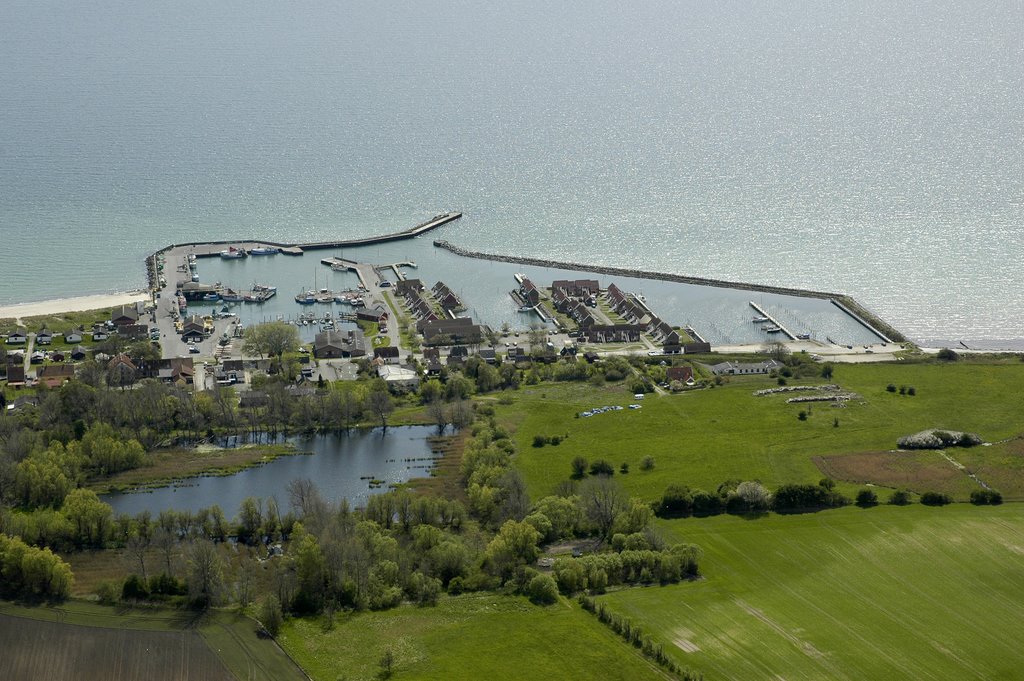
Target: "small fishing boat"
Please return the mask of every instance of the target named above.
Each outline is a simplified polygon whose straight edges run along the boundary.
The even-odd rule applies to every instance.
[[[249,252],[250,255],[257,256],[261,256],[274,255],[278,254],[281,250],[277,247],[267,246],[260,246],[258,247],[252,248]]]
[[[782,331],[781,327],[773,325],[769,326],[764,329],[767,333],[778,333]]]
[[[761,323],[770,322],[770,318],[763,316],[759,316],[752,319],[752,323]]]
[[[247,254],[244,249],[237,249],[232,246],[225,250],[220,251],[220,257],[223,259],[238,259],[245,258]]]
[[[202,300],[208,302],[215,302],[221,299],[220,294],[213,292],[202,295]]]
[[[295,301],[302,305],[311,305],[316,303],[316,293],[310,290],[301,292],[295,296]]]
[[[220,294],[221,299],[226,302],[236,303],[237,302],[243,302],[244,296],[240,293],[233,290],[229,288],[224,290]]]
[[[811,334],[809,333],[800,333],[802,334],[797,334],[797,339],[802,340],[810,340],[811,338]]]

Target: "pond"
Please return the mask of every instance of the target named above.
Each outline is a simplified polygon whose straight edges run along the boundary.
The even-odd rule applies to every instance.
[[[288,507],[287,483],[296,478],[309,478],[317,485],[325,498],[335,502],[345,497],[353,506],[365,504],[370,495],[387,491],[390,484],[405,482],[412,478],[428,476],[434,456],[427,440],[438,431],[432,426],[402,426],[335,434],[289,437],[282,440],[293,444],[301,454],[281,457],[264,465],[250,468],[228,476],[188,478],[168,487],[105,495],[101,497],[115,512],[133,515],[147,510],[154,515],[169,509],[195,511],[218,504],[228,517],[234,516],[245,497],[276,497],[283,513]],[[370,480],[382,480],[384,484],[371,489]]]

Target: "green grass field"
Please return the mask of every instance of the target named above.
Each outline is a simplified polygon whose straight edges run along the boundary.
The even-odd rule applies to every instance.
[[[69,601],[58,606],[28,607],[0,601],[0,640],[4,641],[4,654],[0,656],[0,678],[12,681],[33,681],[37,679],[136,679],[143,681],[162,679],[215,679],[234,678],[243,681],[302,681],[307,678],[273,640],[257,637],[255,623],[246,617],[225,610],[199,614],[190,611],[150,608],[116,608],[80,601]]]
[[[785,404],[786,394],[755,398],[752,391],[776,385],[771,378],[740,377],[721,387],[666,396],[648,395],[641,409],[606,413],[587,418],[573,418],[577,413],[594,406],[630,404],[636,400],[621,385],[596,389],[588,384],[533,385],[517,394],[512,405],[497,407],[500,418],[515,428],[519,452],[516,460],[534,499],[549,493],[570,474],[570,461],[579,454],[591,461],[604,457],[617,467],[625,461],[632,472],[616,476],[631,493],[647,499],[656,499],[670,482],[713,490],[727,478],[759,479],[771,488],[786,482],[815,482],[824,475],[811,458],[819,456],[894,449],[899,436],[934,427],[977,432],[990,442],[1024,433],[1024,364],[902,364],[838,365],[833,381],[863,397],[840,409],[821,403],[813,405]],[[559,446],[531,447],[535,434],[570,436]],[[885,391],[887,383],[916,387],[917,396],[903,396]],[[656,459],[654,471],[639,471],[640,460],[648,454]],[[976,485],[969,480],[952,486],[958,494],[966,495]],[[852,494],[861,481],[853,480],[840,488]],[[798,420],[798,411],[811,409],[808,420]],[[993,450],[991,466],[1002,467]],[[987,448],[978,448],[974,456],[985,457]]]
[[[385,612],[338,616],[334,628],[324,634],[322,620],[293,620],[287,623],[278,638],[283,646],[316,681],[357,681],[374,679],[380,670],[379,661],[388,649],[393,652],[395,679],[452,681],[485,679],[495,681],[506,679],[548,681],[553,679],[598,680],[637,680],[665,678],[662,673],[576,604],[565,601],[541,609],[522,598],[488,594],[444,598],[435,608],[402,607]]]
[[[1024,507],[1016,503],[998,507],[976,507],[958,504],[944,508],[910,507],[847,508],[815,514],[786,516],[772,515],[756,520],[726,517],[664,521],[658,527],[671,538],[699,543],[706,553],[701,565],[704,579],[674,586],[624,590],[601,597],[606,604],[657,636],[680,663],[704,672],[707,679],[917,679],[1019,679],[1024,669],[1024,618]]]

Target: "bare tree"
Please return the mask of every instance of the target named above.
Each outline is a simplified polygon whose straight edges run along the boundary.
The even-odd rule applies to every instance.
[[[394,405],[391,397],[386,390],[372,390],[367,394],[366,404],[367,410],[380,419],[382,428],[386,430],[387,426],[387,418],[394,410]]]
[[[207,540],[200,540],[193,543],[188,551],[188,580],[189,594],[193,603],[206,607],[213,605],[220,599],[223,587],[223,566],[214,544]]]
[[[603,535],[607,535],[614,523],[616,516],[625,509],[627,497],[618,483],[608,476],[593,476],[581,483],[578,491],[580,499],[581,510],[588,521],[594,525]]]
[[[141,576],[144,580],[148,578],[145,563],[145,557],[150,545],[150,539],[137,533],[132,533],[128,538],[125,544],[125,555],[129,560],[133,567],[137,565],[139,569]]]
[[[449,421],[448,411],[440,397],[436,397],[427,405],[427,411],[432,421],[434,421],[438,428],[438,432],[442,435]]]

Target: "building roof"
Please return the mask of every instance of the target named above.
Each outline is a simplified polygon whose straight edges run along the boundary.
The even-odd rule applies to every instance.
[[[418,376],[414,370],[404,367],[386,364],[378,367],[378,376],[387,382],[405,382],[418,380]]]

